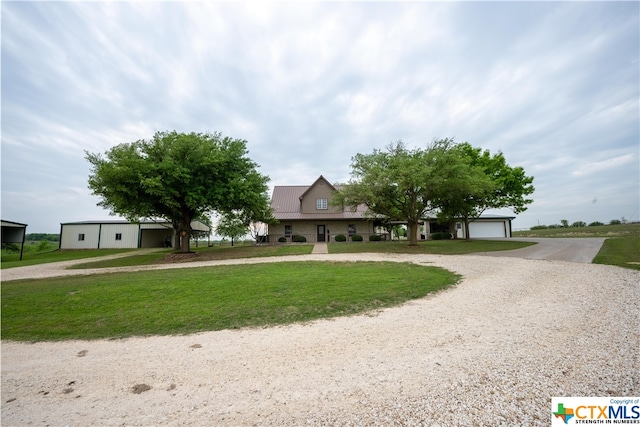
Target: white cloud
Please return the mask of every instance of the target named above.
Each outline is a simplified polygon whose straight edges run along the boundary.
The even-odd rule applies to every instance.
[[[348,180],[350,158],[401,139],[413,146],[426,146],[433,138],[452,137],[495,152],[503,151],[509,164],[523,166],[535,179],[534,204],[515,221],[530,226],[543,219],[592,211],[609,219],[625,215],[638,206],[638,178],[639,103],[639,4],[632,2],[461,2],[457,3],[155,2],[4,2],[2,9],[2,182],[3,218],[27,223],[52,222],[52,231],[71,214],[92,219],[100,211],[93,196],[65,189],[85,187],[89,168],[82,151],[102,152],[117,144],[151,137],[156,131],[219,132],[247,140],[251,156],[275,184],[309,184],[322,174],[333,182]],[[42,220],[32,196],[51,203],[47,218]]]
[[[608,171],[615,170],[630,164],[636,164],[637,166],[638,160],[637,154],[631,153],[600,161],[592,162],[580,166],[571,172],[571,176],[582,176],[592,174],[600,174]]]

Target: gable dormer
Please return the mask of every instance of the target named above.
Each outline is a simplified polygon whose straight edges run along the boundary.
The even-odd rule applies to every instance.
[[[304,214],[325,214],[341,212],[343,211],[330,205],[333,195],[337,190],[334,186],[321,175],[300,197],[300,212]]]

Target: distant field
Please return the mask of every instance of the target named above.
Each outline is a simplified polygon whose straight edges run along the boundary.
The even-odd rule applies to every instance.
[[[640,237],[640,223],[634,223],[632,224],[606,225],[600,226],[576,227],[535,230],[517,231],[513,232],[513,237],[606,237]]]

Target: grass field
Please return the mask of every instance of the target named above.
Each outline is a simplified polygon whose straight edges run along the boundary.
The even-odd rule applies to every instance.
[[[409,247],[406,241],[390,242],[354,243],[333,243],[329,245],[329,253],[360,253],[364,252],[395,253],[453,254],[461,254],[516,249],[534,244],[534,243],[510,241],[489,241],[481,240],[468,242],[460,240],[454,241],[436,241],[422,242],[416,247]],[[180,261],[185,262],[260,257],[310,254],[314,245],[295,245],[245,246],[232,247],[203,247],[195,250],[196,256]],[[71,268],[99,268],[165,263],[167,252],[160,253],[139,255],[134,253],[130,256],[116,259],[82,263]]]
[[[522,242],[506,240],[493,241],[489,240],[472,240],[468,241],[462,240],[431,240],[429,241],[418,242],[418,246],[409,246],[407,241],[379,242],[345,243],[332,243],[328,245],[330,253],[352,253],[365,252],[388,253],[408,253],[453,255],[517,249],[535,244],[530,242]]]
[[[640,237],[628,237],[624,238],[621,237],[617,238],[607,238],[599,252],[593,260],[593,263],[598,264],[614,265],[622,267],[640,270]]]
[[[632,223],[630,224],[609,225],[582,227],[573,227],[549,229],[535,230],[517,231],[513,232],[513,237],[556,237],[560,238],[565,237],[602,237],[606,238],[613,237],[640,237],[640,223]]]
[[[32,280],[22,280],[3,283],[1,291],[2,300],[1,325],[2,339],[26,341],[113,338],[137,336],[183,334],[224,329],[284,324],[361,313],[395,305],[445,288],[459,281],[459,276],[441,268],[395,263],[368,263],[292,262],[124,273]]]
[[[231,328],[258,327],[355,314],[399,304],[447,287],[459,280],[457,275],[442,269],[411,264],[369,263],[294,262],[107,274],[35,280],[21,280],[2,283],[1,339],[29,341],[112,338],[190,333]],[[545,237],[608,237],[594,262],[640,269],[640,224],[628,225],[542,230],[526,234],[520,231],[516,236]],[[516,249],[530,243],[505,240],[422,241],[417,247],[411,247],[405,242],[334,243],[328,245],[330,253],[371,252],[443,254],[461,254]],[[15,253],[2,253],[2,268],[101,256],[131,251],[131,255],[115,259],[83,263],[81,268],[92,268],[164,263],[173,251],[160,249],[156,252],[130,250],[26,251],[22,262]],[[266,246],[242,245],[191,248],[198,254],[192,260],[206,260],[308,254],[314,245],[282,245]]]
[[[19,253],[2,251],[1,260],[1,269],[7,268],[18,267],[48,263],[98,257],[115,254],[130,252],[135,253],[137,249],[111,249],[89,250],[65,250],[47,249],[43,251],[30,250],[24,252],[22,261],[19,258]]]

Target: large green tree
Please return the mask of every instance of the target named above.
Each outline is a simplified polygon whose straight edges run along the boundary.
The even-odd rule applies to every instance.
[[[442,194],[447,191],[447,182],[454,178],[462,180],[459,175],[465,172],[463,161],[459,156],[450,155],[450,147],[454,141],[448,139],[434,141],[427,149],[409,149],[400,141],[389,145],[386,150],[375,150],[370,154],[356,154],[352,159],[352,178],[334,198],[334,203],[353,207],[364,203],[368,208],[368,213],[374,217],[383,217],[390,221],[406,221],[408,226],[409,245],[417,245],[417,231],[419,224],[426,216],[437,208],[436,200],[442,200]]]
[[[159,218],[171,222],[176,232],[182,237],[180,246],[182,252],[189,252],[189,237],[192,231],[191,222],[200,217],[205,217],[215,212],[224,213],[235,211],[258,211],[268,208],[267,184],[269,179],[257,172],[257,164],[247,157],[246,141],[225,136],[219,133],[180,133],[173,131],[156,133],[152,139],[117,145],[102,155],[86,152],[86,158],[92,166],[88,187],[102,200],[97,204],[134,222],[147,218]]]
[[[462,159],[466,169],[466,178],[461,182],[450,180],[449,191],[441,196],[436,202],[439,207],[439,218],[444,221],[449,221],[453,219],[462,219],[465,227],[466,240],[470,238],[469,223],[477,218],[488,209],[510,208],[516,214],[524,212],[533,200],[526,197],[533,193],[533,177],[526,175],[523,167],[512,167],[507,164],[504,155],[500,152],[491,156],[490,151],[476,148],[465,142],[450,147],[450,154]]]

